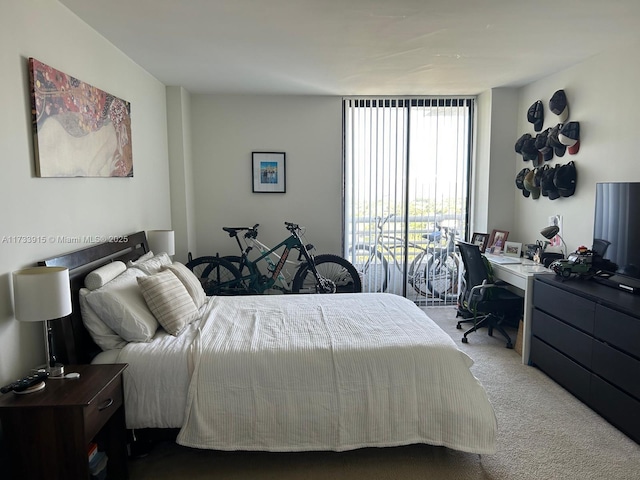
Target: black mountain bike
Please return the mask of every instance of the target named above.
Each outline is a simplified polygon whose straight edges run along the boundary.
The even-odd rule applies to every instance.
[[[249,227],[223,227],[230,237],[235,238],[241,252],[241,256],[212,256],[200,257],[189,261],[187,265],[199,278],[207,295],[220,295],[261,294],[273,290],[285,293],[353,293],[362,291],[361,280],[354,266],[347,260],[336,255],[329,254],[313,255],[309,252],[315,248],[302,242],[303,230],[298,224],[284,222],[290,235],[272,249],[257,240],[259,224]],[[292,250],[298,250],[297,260],[291,260],[289,257]],[[252,260],[249,255],[254,249],[258,249],[258,257]],[[295,266],[295,273],[292,278],[286,267]],[[282,254],[275,253],[283,247]]]

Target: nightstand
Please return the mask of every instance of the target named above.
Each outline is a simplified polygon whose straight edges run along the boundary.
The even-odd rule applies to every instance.
[[[89,444],[93,441],[108,455],[107,471],[108,479],[128,479],[125,417],[123,399],[122,373],[127,364],[105,364],[101,365],[70,365],[65,367],[66,372],[79,372],[79,379],[46,379],[46,389],[25,395],[10,393],[0,396],[0,418],[2,425],[4,441],[6,445],[13,479],[87,480],[90,476],[87,453]]]

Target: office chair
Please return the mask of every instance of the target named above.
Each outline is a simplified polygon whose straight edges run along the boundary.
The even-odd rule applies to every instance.
[[[481,253],[477,245],[464,242],[457,242],[464,266],[464,276],[463,285],[458,300],[458,308],[457,317],[464,317],[457,324],[457,329],[462,329],[462,323],[473,322],[473,327],[466,331],[462,339],[462,343],[468,343],[467,335],[483,327],[487,327],[489,336],[493,336],[494,329],[501,333],[507,341],[506,348],[514,348],[510,337],[503,327],[504,323],[522,318],[523,306],[523,298],[507,289],[502,282],[494,282],[490,263]]]

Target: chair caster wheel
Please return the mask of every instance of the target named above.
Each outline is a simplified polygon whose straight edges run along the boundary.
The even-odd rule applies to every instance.
[[[464,344],[468,343],[468,341],[467,337],[463,337],[462,339],[462,343],[466,343]]]
[[[461,324],[459,322],[456,326],[457,329],[461,330],[462,328]]]

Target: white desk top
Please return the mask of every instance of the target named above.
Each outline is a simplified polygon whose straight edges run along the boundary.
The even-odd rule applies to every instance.
[[[523,278],[543,273],[555,273],[542,265],[529,260],[521,260],[521,263],[500,263],[493,261],[488,255],[487,258],[491,263],[494,270],[500,270]],[[504,277],[500,279],[506,280]]]

